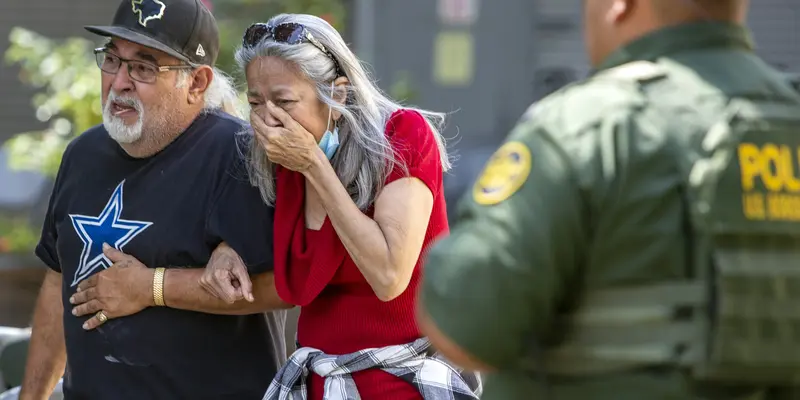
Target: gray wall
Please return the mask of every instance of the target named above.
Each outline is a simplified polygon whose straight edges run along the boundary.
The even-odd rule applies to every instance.
[[[800,72],[800,48],[798,42],[800,38],[800,3],[796,0],[762,0],[753,3],[749,16],[749,22],[754,32],[758,52],[769,62],[778,67],[785,67],[787,71]]]
[[[534,97],[532,78],[528,68],[535,60],[532,19],[534,15],[530,0],[493,0],[491,8],[488,1],[482,1],[479,19],[470,28],[449,27],[439,21],[435,0],[415,0],[393,1],[374,0],[379,6],[375,7],[373,47],[370,60],[383,87],[387,88],[396,74],[405,71],[409,73],[421,99],[420,106],[438,111],[452,112],[446,136],[457,140],[459,149],[497,143],[502,136],[499,132],[507,132]],[[434,41],[438,32],[448,30],[472,33],[475,50],[474,80],[470,85],[462,87],[446,87],[438,85],[433,78]],[[365,50],[360,37],[355,36],[355,47],[359,53]]]
[[[396,1],[374,0],[353,0],[355,4],[374,3],[373,39],[365,40],[356,33],[354,39],[357,52],[368,54],[383,87],[388,87],[397,72],[409,71],[423,99],[421,106],[440,111],[457,111],[451,116],[448,137],[457,134],[462,139],[456,146],[462,149],[495,143],[504,137],[527,106],[562,83],[585,76],[589,71],[583,44],[581,0],[479,0],[479,18],[473,26],[464,29],[472,32],[475,42],[475,80],[470,86],[456,88],[442,87],[432,80],[433,43],[437,32],[449,28],[438,21],[436,10],[438,0],[412,0]],[[800,31],[800,4],[795,0],[762,0],[753,4],[749,20],[758,44],[758,51],[770,62],[800,72],[800,49],[797,44]]]

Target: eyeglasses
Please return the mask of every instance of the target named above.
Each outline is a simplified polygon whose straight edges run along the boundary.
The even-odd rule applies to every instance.
[[[338,77],[345,75],[338,61],[328,49],[317,40],[313,36],[303,24],[293,23],[284,23],[273,26],[265,23],[255,23],[246,30],[243,39],[243,47],[251,48],[257,45],[263,39],[268,38],[276,42],[292,45],[303,43],[309,43],[316,47],[330,58],[334,63]]]
[[[104,72],[111,74],[117,74],[123,62],[127,64],[127,70],[131,79],[143,83],[155,83],[158,73],[166,72],[171,70],[192,69],[193,67],[189,65],[171,65],[161,66],[142,61],[125,59],[107,51],[105,48],[98,48],[94,50],[97,66]]]

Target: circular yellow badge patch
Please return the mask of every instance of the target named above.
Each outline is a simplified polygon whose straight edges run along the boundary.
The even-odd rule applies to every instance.
[[[488,162],[474,186],[473,191],[473,197],[475,202],[482,205],[492,205],[497,204],[511,197],[524,183],[528,178],[531,168],[531,156],[530,151],[526,145],[520,142],[513,141],[506,143],[495,152]]]

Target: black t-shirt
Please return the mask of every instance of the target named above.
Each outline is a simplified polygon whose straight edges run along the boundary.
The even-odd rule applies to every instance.
[[[272,271],[272,209],[264,204],[257,189],[249,183],[242,155],[249,139],[242,133],[245,122],[215,111],[200,115],[190,127],[163,151],[147,159],[129,157],[100,125],[75,138],[64,154],[36,254],[63,277],[64,327],[68,361],[64,382],[66,399],[215,399],[261,399],[285,356],[284,328],[286,312],[239,316],[214,315],[160,307],[148,308],[132,316],[110,320],[97,329],[87,332],[81,328],[87,317],[73,317],[68,300],[81,281],[110,265],[101,253],[104,241],[137,258],[148,267],[203,268],[219,242],[225,241],[243,258],[252,275]]]

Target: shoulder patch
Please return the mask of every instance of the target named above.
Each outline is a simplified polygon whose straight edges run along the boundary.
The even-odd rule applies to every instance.
[[[493,154],[475,184],[473,190],[473,200],[480,205],[494,205],[505,201],[520,189],[529,176],[531,168],[531,154],[529,148],[520,141],[512,141],[504,144]]]
[[[603,75],[613,78],[642,82],[665,77],[667,73],[666,69],[662,66],[654,62],[641,60],[628,63],[608,69]]]

